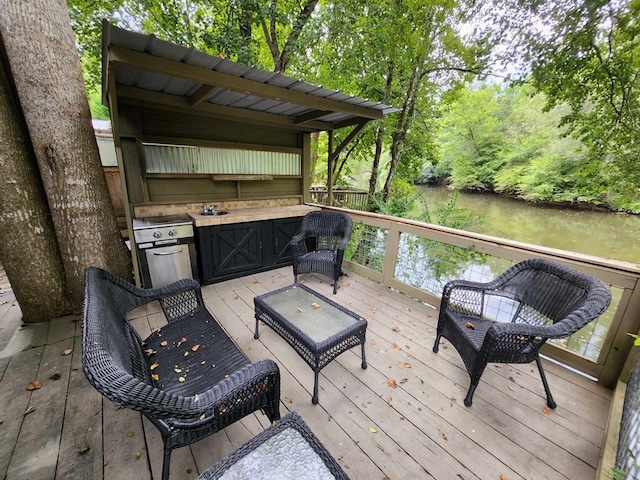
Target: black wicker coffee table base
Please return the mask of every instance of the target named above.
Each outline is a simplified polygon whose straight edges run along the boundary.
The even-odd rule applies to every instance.
[[[365,340],[367,321],[361,317],[301,284],[295,284],[254,298],[256,325],[254,338],[259,339],[259,321],[269,326],[291,345],[296,352],[304,359],[314,372],[314,389],[312,399],[313,404],[318,404],[318,382],[319,372],[336,357],[354,346],[361,345],[362,351],[362,368],[367,369],[365,353]]]

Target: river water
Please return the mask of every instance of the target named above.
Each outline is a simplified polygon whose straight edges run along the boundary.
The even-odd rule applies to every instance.
[[[640,216],[634,216],[609,212],[592,211],[542,205],[486,194],[465,193],[461,192],[456,206],[465,208],[483,217],[482,224],[471,228],[475,232],[513,240],[634,263],[640,263]],[[429,206],[430,211],[434,212],[436,205],[445,205],[452,192],[444,187],[427,187],[424,191],[423,196]]]

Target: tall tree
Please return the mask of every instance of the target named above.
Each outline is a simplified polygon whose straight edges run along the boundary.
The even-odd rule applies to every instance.
[[[80,310],[83,295],[84,271],[90,265],[101,267],[125,278],[131,278],[130,258],[119,232],[103,174],[91,120],[84,83],[68,12],[64,0],[27,0],[19,2],[0,0],[0,7],[3,12],[0,30],[19,100],[34,150],[51,213],[64,268],[66,284],[74,309]]]
[[[0,199],[0,229],[3,233],[0,245],[0,258],[21,309],[24,323],[41,322],[70,313],[70,305],[66,296],[64,272],[57,245],[55,233],[36,162],[16,98],[6,73],[6,57],[0,41]]]

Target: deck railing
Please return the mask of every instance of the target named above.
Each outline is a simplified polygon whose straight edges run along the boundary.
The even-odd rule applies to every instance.
[[[546,355],[596,378],[604,386],[612,389],[619,377],[627,377],[637,357],[635,350],[628,359],[633,339],[626,333],[638,333],[640,329],[640,266],[622,262],[478,234],[400,218],[360,211],[326,207],[322,208],[340,210],[349,214],[354,222],[353,234],[345,255],[345,267],[433,306],[439,306],[442,287],[449,279],[458,278],[480,281],[489,281],[515,263],[531,257],[543,257],[595,276],[611,287],[612,303],[603,315],[569,338],[546,345],[542,351]]]
[[[368,202],[368,192],[363,190],[355,189],[351,187],[346,188],[334,187],[333,191],[333,205],[340,207],[357,210],[366,210]],[[310,191],[312,202],[321,205],[328,205],[328,192],[326,187],[313,187]]]

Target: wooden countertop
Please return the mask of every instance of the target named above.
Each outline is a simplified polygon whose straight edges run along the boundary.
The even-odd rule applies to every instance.
[[[228,224],[275,219],[293,217],[301,217],[312,211],[320,210],[320,208],[306,205],[296,205],[292,206],[268,207],[242,209],[228,210],[229,213],[225,215],[215,216],[202,215],[199,211],[186,212],[193,220],[195,227],[199,227]]]

